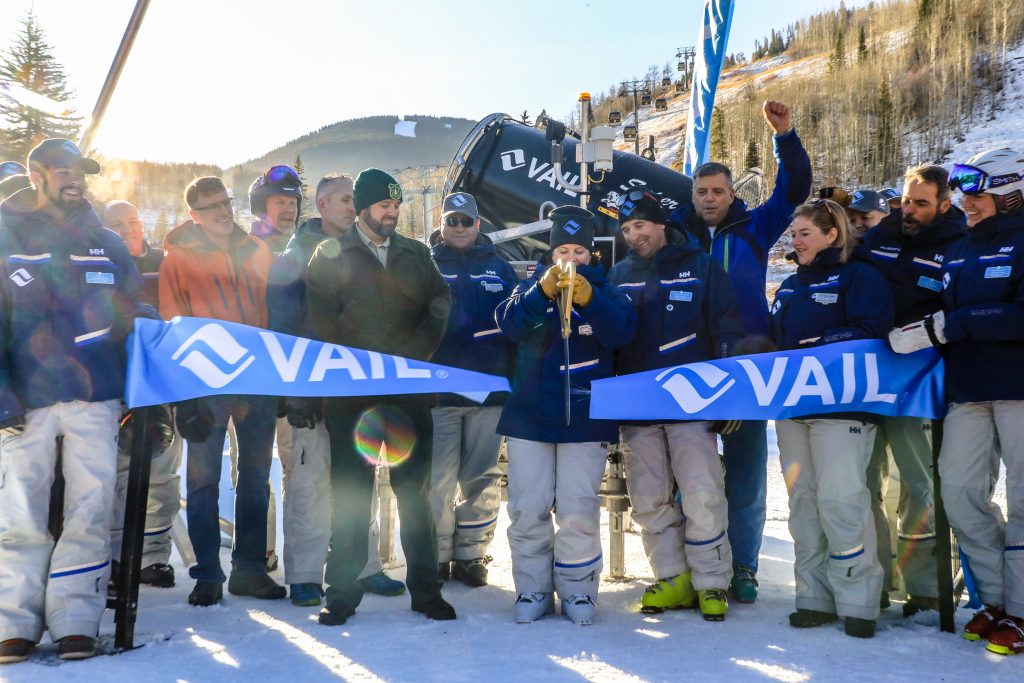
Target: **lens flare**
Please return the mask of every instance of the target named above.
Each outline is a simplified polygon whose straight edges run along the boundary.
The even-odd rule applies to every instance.
[[[901,574],[910,561],[918,542],[935,540],[934,527],[931,533],[927,533],[934,511],[930,506],[922,508],[915,518],[908,520],[909,524],[899,529],[899,551],[895,563]]]
[[[782,473],[787,487],[787,491],[791,493],[799,480],[801,468],[799,462],[793,462],[784,467]]]
[[[356,449],[367,462],[385,467],[395,467],[406,461],[411,455],[415,445],[416,438],[412,423],[404,413],[391,406],[384,405],[372,408],[364,412],[357,421],[354,437]]]

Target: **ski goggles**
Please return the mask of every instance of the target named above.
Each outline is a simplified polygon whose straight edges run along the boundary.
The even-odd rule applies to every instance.
[[[0,180],[1,180],[13,175],[26,174],[26,170],[24,166],[17,162],[11,161],[0,164]]]
[[[993,176],[976,167],[965,164],[956,164],[950,172],[948,182],[949,187],[957,189],[966,194],[980,193],[990,189],[997,188],[1024,179],[1020,173],[1011,173]]]
[[[279,185],[289,183],[297,186],[301,186],[301,181],[296,171],[291,167],[284,165],[272,166],[265,175],[265,183],[271,185]]]
[[[634,190],[618,196],[615,203],[618,208],[626,206],[627,202],[631,203],[635,203],[646,197],[660,204],[660,200],[648,191],[642,190]]]

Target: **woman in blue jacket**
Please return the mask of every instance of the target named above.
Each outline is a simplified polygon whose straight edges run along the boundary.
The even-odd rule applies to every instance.
[[[795,549],[796,610],[788,619],[797,628],[814,627],[844,618],[846,634],[864,638],[873,637],[883,577],[876,550],[876,538],[865,474],[876,432],[869,415],[855,413],[800,417],[776,422],[781,463],[789,492],[790,515],[789,524]],[[798,270],[781,284],[772,308],[773,335],[781,350],[792,349],[858,339],[883,338],[891,327],[894,313],[891,289],[878,271],[866,263],[849,259],[855,246],[844,210],[831,200],[818,200],[796,208],[791,227]]]
[[[950,522],[971,565],[984,606],[966,625],[963,635],[969,640],[988,640],[987,650],[1004,655],[1024,652],[1024,387],[1019,380],[1024,363],[1024,154],[1008,149],[993,149],[975,156],[966,164],[954,166],[948,183],[962,191],[968,229],[965,237],[947,250],[944,271],[943,310],[919,322],[892,332],[893,348],[906,353],[936,343],[943,343],[949,404],[939,462],[942,496]],[[1007,520],[992,500],[1001,457],[1006,468]]]
[[[511,394],[503,409],[497,431],[507,437],[509,466],[508,477],[509,538],[516,591],[516,620],[522,624],[533,621],[554,610],[553,591],[558,591],[564,613],[577,624],[591,624],[602,566],[599,488],[603,477],[608,443],[618,439],[617,422],[589,418],[591,381],[613,376],[613,350],[626,344],[634,335],[635,317],[628,299],[609,283],[593,255],[595,223],[592,213],[575,206],[562,206],[549,214],[552,225],[548,251],[531,278],[517,285],[511,297],[497,308],[496,320],[503,333],[517,344],[516,367]],[[565,355],[557,301],[559,292],[570,284],[570,277],[558,261],[573,261],[576,265],[568,359]],[[569,373],[570,420],[566,423],[565,372]],[[552,508],[559,527],[554,531]]]

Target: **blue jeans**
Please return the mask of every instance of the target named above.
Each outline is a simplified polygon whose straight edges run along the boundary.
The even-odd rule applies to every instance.
[[[740,428],[732,434],[723,437],[725,468],[725,486],[728,503],[729,537],[733,555],[733,566],[748,566],[756,571],[766,517],[767,467],[767,421],[744,420]]]
[[[214,426],[210,437],[202,443],[188,441],[187,460],[187,518],[189,535],[197,558],[197,564],[189,569],[190,576],[196,580],[225,581],[225,575],[220,565],[219,493],[226,430],[229,417],[233,421],[238,441],[238,474],[235,495],[235,531],[232,552],[232,571],[242,575],[266,573],[266,532],[269,498],[268,481],[275,435],[277,397],[229,395],[204,398],[214,415]]]

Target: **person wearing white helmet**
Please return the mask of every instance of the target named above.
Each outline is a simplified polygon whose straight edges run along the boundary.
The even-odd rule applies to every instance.
[[[894,330],[890,337],[894,350],[906,352],[941,343],[946,363],[947,398],[950,403],[939,461],[941,491],[950,524],[971,564],[984,607],[966,624],[963,635],[967,640],[988,640],[987,649],[998,654],[1024,653],[1024,385],[1014,379],[1024,365],[1024,153],[1008,149],[995,149],[976,155],[966,163],[953,166],[948,184],[962,192],[968,235],[947,251],[943,274],[943,309],[916,323]],[[993,501],[993,489],[998,476],[999,456],[1006,466],[1007,520]]]

